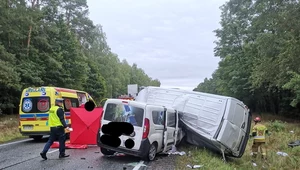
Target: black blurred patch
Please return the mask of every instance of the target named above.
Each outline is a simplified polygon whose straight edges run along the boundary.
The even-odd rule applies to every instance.
[[[95,107],[95,106],[94,102],[90,101],[89,101],[85,103],[84,108],[88,111],[93,111]]]
[[[100,141],[104,144],[108,145],[112,147],[116,147],[120,146],[121,142],[122,141],[118,138],[120,137],[115,136],[103,135],[100,137]]]
[[[125,142],[125,147],[129,149],[133,148],[135,143],[132,139],[127,139]]]
[[[133,125],[127,122],[111,122],[107,124],[102,126],[101,131],[105,134],[100,137],[100,139],[101,143],[113,147],[119,147],[121,143],[121,141],[119,138],[122,134],[127,135],[129,135],[133,133],[134,129]],[[133,141],[133,145],[131,148],[134,146],[134,142],[133,139],[131,143],[130,141],[128,145],[130,147],[132,144]],[[125,144],[126,146],[126,141]],[[127,145],[126,147],[128,148]]]

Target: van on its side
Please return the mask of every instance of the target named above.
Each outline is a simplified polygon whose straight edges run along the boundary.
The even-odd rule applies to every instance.
[[[211,149],[222,153],[223,157],[228,156],[239,158],[244,154],[250,132],[251,122],[251,115],[249,112],[249,108],[241,101],[232,97],[218,95],[206,93],[158,87],[153,87],[149,86],[140,91],[135,101],[143,102],[148,104],[165,106],[176,109],[179,112],[180,120],[183,130],[187,133],[186,140],[189,143]]]
[[[156,154],[162,152],[166,152],[171,149],[173,145],[179,144],[184,135],[183,131],[181,129],[178,124],[179,122],[178,112],[171,108],[167,108],[163,106],[151,105],[141,102],[132,101],[128,100],[116,99],[108,99],[104,106],[104,110],[103,115],[101,121],[101,126],[99,129],[97,137],[97,143],[100,148],[101,152],[105,155],[112,155],[116,152],[122,153],[135,156],[140,157],[145,160],[154,160]],[[120,137],[121,143],[119,147],[114,147],[104,144],[100,139],[103,134],[101,130],[103,126],[110,122],[128,122],[132,124],[134,128],[134,132],[130,135],[126,135],[122,134]],[[125,147],[125,141],[130,138],[134,141],[134,146],[130,149]]]

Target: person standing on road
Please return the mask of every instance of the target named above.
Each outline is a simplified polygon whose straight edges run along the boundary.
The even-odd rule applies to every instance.
[[[46,154],[55,140],[58,138],[59,142],[59,158],[62,158],[69,157],[69,155],[66,155],[65,152],[65,141],[66,139],[65,128],[70,131],[72,131],[72,128],[69,128],[66,123],[65,121],[65,117],[63,107],[62,109],[63,99],[59,98],[57,98],[55,102],[55,105],[50,108],[49,113],[48,123],[50,127],[50,136],[47,142],[44,147],[43,151],[40,153],[41,157],[45,160],[47,160],[47,158]]]
[[[262,124],[261,125],[261,121],[260,117],[256,117],[254,120],[255,124],[252,131],[252,136],[254,139],[252,147],[252,152],[254,160],[257,157],[258,151],[259,146],[261,151],[262,157],[262,159],[266,160],[266,134],[270,135],[266,126]]]

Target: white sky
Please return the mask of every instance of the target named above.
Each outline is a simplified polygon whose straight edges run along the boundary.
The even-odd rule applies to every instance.
[[[118,54],[120,60],[125,59],[131,64],[135,63],[147,73],[150,77],[159,79],[162,87],[175,87],[190,90],[194,88],[207,77],[210,77],[214,70],[217,69],[219,58],[214,56],[213,48],[216,46],[213,42],[217,39],[212,31],[219,28],[221,10],[218,8],[225,3],[225,0],[127,0],[87,0],[90,13],[90,18],[97,24],[102,25],[107,37],[107,42],[114,53]]]

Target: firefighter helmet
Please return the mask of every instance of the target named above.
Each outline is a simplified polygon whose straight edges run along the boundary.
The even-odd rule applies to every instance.
[[[261,118],[260,117],[256,117],[254,120],[254,122],[261,122]]]

